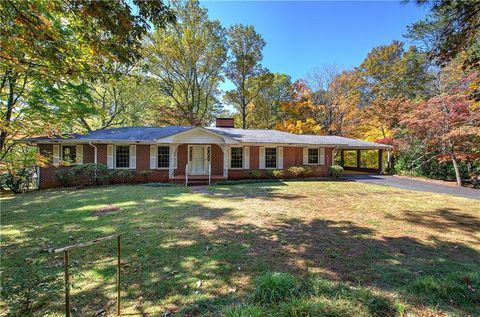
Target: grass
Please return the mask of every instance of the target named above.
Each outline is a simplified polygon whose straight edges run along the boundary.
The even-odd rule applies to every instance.
[[[180,316],[347,316],[353,314],[364,316],[414,315],[419,316],[460,316],[480,314],[480,218],[477,201],[437,194],[414,192],[386,187],[349,182],[305,182],[297,181],[213,186],[203,191],[180,187],[145,185],[104,187],[79,190],[56,190],[1,197],[1,270],[2,296],[0,302],[0,315],[8,313],[8,309],[24,306],[18,295],[32,297],[31,308],[36,316],[63,316],[63,291],[52,285],[62,284],[62,256],[48,251],[63,246],[83,242],[112,233],[123,232],[122,306],[125,314],[138,315],[146,314],[157,315],[169,311]],[[115,242],[104,242],[94,247],[72,251],[72,303],[78,315],[92,315],[101,308],[112,314],[115,308]],[[92,212],[110,205],[116,206],[120,210],[99,215]],[[294,292],[285,291],[283,285],[293,285]],[[286,302],[280,298],[294,298]]]

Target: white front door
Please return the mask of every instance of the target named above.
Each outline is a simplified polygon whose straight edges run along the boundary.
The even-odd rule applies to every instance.
[[[205,163],[206,159],[205,154],[205,146],[201,145],[202,146],[196,146],[192,145],[191,148],[191,154],[192,152],[191,159],[192,161],[190,162],[191,166],[191,170],[192,174],[196,174],[199,175],[203,174],[207,174],[207,172],[205,168]]]

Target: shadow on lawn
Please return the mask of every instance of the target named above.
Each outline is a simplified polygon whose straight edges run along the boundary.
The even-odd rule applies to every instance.
[[[390,219],[409,222],[419,226],[442,232],[455,230],[468,235],[475,239],[479,239],[480,238],[475,236],[480,232],[480,219],[464,213],[456,208],[441,208],[434,211],[424,212],[404,211],[404,217],[398,217],[390,215],[388,218]]]
[[[464,245],[438,240],[434,240],[428,244],[409,237],[374,237],[375,231],[371,229],[357,226],[349,222],[337,222],[317,220],[305,223],[300,220],[290,220],[267,228],[250,225],[229,224],[221,227],[210,235],[208,239],[214,239],[217,244],[228,245],[232,248],[243,246],[248,246],[239,264],[247,270],[244,274],[253,276],[263,271],[287,271],[296,275],[307,275],[313,272],[319,273],[332,279],[349,282],[353,285],[372,286],[376,288],[399,293],[411,303],[419,303],[429,305],[435,310],[438,305],[448,310],[458,310],[473,313],[479,313],[480,297],[477,293],[480,281],[477,270],[480,265],[480,254],[476,250]]]
[[[320,274],[329,278],[395,292],[412,303],[418,302],[433,307],[439,306],[449,310],[458,309],[465,312],[479,313],[480,301],[477,284],[477,294],[471,294],[468,283],[478,283],[479,277],[473,276],[480,266],[480,253],[465,245],[434,239],[428,243],[409,237],[378,237],[376,230],[344,221],[317,220],[306,222],[300,219],[290,219],[264,227],[253,224],[237,224],[232,216],[228,218],[228,223],[214,221],[230,213],[231,208],[212,208],[200,202],[180,202],[171,200],[177,193],[167,191],[166,195],[142,201],[142,207],[94,219],[95,223],[71,228],[75,222],[89,222],[89,212],[68,211],[62,218],[60,211],[48,212],[53,218],[40,229],[34,227],[34,219],[25,219],[24,236],[50,235],[53,229],[61,232],[62,244],[71,244],[69,235],[86,240],[105,235],[104,230],[128,232],[123,241],[123,273],[122,288],[126,294],[124,298],[141,316],[153,307],[165,306],[164,302],[173,298],[173,303],[161,310],[178,308],[188,302],[201,308],[191,310],[191,316],[218,309],[218,305],[235,299],[229,288],[238,288],[240,292],[250,285],[251,278],[264,271],[287,271],[296,275]],[[473,234],[479,219],[461,214],[451,208],[430,212],[428,217],[415,218],[407,212],[404,220],[435,228],[435,221]],[[87,316],[109,301],[105,287],[95,285],[74,295],[75,307],[85,307],[80,311]],[[80,264],[115,255],[115,248],[108,245],[76,252],[71,257]],[[31,257],[39,257],[52,264],[62,262],[60,257],[42,253],[43,241],[30,241]],[[275,186],[259,186],[236,191],[249,195],[248,190],[268,198],[275,197]],[[442,278],[452,274],[458,289],[455,294],[442,286]],[[196,220],[213,220],[215,225],[207,231],[197,227]],[[114,285],[114,276],[107,272],[99,272],[104,284]],[[426,278],[434,281],[418,286],[415,282]],[[129,202],[132,197],[119,197],[116,203]],[[10,261],[9,265],[21,265],[23,253],[17,261]],[[102,197],[93,197],[87,201],[104,202]],[[16,245],[7,251],[15,256]]]
[[[203,187],[191,188],[194,192],[210,196],[224,198],[243,198],[247,199],[252,198],[258,198],[266,200],[288,200],[305,198],[305,195],[291,194],[278,192],[278,188],[288,185],[280,180],[271,180],[273,181],[261,182],[257,181],[255,182],[235,183],[235,186],[221,185],[215,186],[211,188],[207,187]]]

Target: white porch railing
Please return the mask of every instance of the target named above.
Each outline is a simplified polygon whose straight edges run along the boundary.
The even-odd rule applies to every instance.
[[[188,172],[189,164],[186,164],[185,171],[185,186],[188,186]]]

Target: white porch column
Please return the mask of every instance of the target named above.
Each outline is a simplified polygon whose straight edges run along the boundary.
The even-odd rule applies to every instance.
[[[177,162],[178,158],[177,154],[178,152],[178,148],[179,144],[171,144],[170,147],[170,153],[169,172],[169,177],[170,179],[174,178],[174,171],[177,166]]]
[[[227,145],[220,145],[221,148],[223,152],[223,176],[226,180],[228,177],[229,155],[229,149]]]

